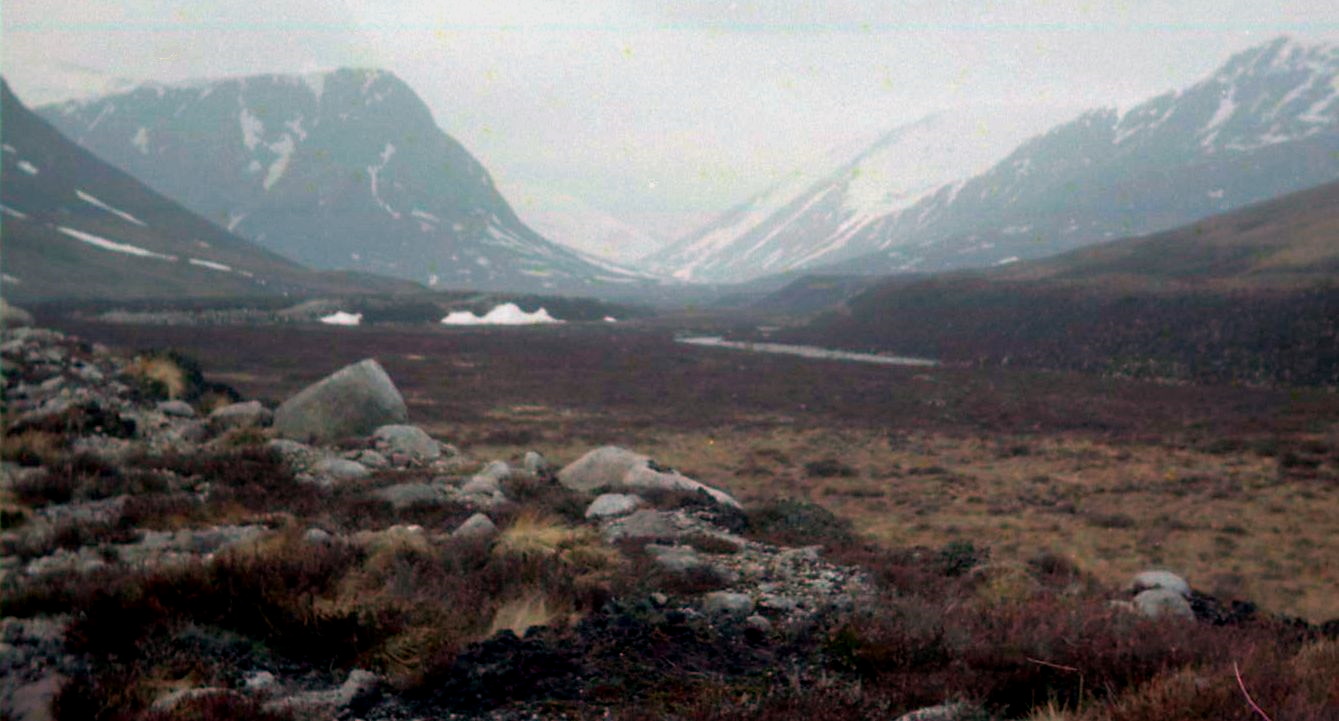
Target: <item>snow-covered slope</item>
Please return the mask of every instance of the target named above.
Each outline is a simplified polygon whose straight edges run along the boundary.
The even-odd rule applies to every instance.
[[[485,170],[461,145],[437,127],[427,107],[401,79],[383,71],[346,69],[299,76],[268,75],[179,85],[152,85],[94,100],[69,102],[39,109],[51,122],[82,144],[162,192],[238,234],[312,267],[369,271],[418,281],[431,286],[537,291],[586,292],[607,283],[626,284],[633,276],[589,263],[575,253],[546,240],[518,219]]]
[[[1102,240],[1165,230],[1210,215],[1327,182],[1339,176],[1339,45],[1306,45],[1282,38],[1235,55],[1212,76],[1184,90],[1161,95],[1121,113],[1113,109],[1093,110],[1023,143],[984,172],[926,190],[931,173],[909,176],[927,183],[900,185],[908,177],[890,173],[889,192],[850,191],[850,179],[818,186],[778,212],[751,223],[709,254],[696,253],[697,236],[654,258],[682,277],[741,280],[786,270],[813,269],[835,272],[884,273],[989,266],[1052,254]],[[912,135],[908,145],[893,144],[888,159],[923,159],[910,165],[959,171],[985,155],[957,154],[955,160],[926,163],[924,157],[937,158],[934,139]]]
[[[1047,129],[1048,122],[1064,116],[1062,110],[1046,106],[970,107],[936,114],[892,130],[862,150],[826,167],[820,164],[809,172],[797,171],[792,177],[736,208],[672,246],[648,258],[648,264],[684,280],[742,280],[799,268],[847,249],[865,227],[888,214],[900,212],[949,183],[964,180],[991,167],[1024,140]]]

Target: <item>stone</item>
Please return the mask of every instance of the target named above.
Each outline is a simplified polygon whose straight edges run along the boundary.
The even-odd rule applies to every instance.
[[[512,474],[512,469],[505,461],[495,460],[485,466],[476,476],[490,478],[500,483],[510,478]]]
[[[304,541],[314,544],[323,545],[333,542],[333,535],[322,529],[313,527],[306,530],[303,536]]]
[[[354,460],[369,468],[375,470],[390,468],[390,463],[385,456],[378,452],[373,450],[365,450],[360,452]]]
[[[501,491],[500,487],[495,479],[489,476],[480,475],[476,475],[459,488],[462,493],[474,495],[491,495]]]
[[[589,519],[600,519],[620,517],[633,513],[643,501],[639,496],[611,493],[599,495],[588,507],[585,512],[585,517]]]
[[[736,508],[740,507],[737,501],[727,494],[671,470],[664,470],[654,464],[649,457],[615,446],[605,446],[591,451],[562,469],[557,476],[561,484],[574,490],[589,492],[600,490],[616,490],[704,492],[719,504]]]
[[[31,313],[16,306],[11,305],[2,298],[0,298],[0,325],[7,329],[11,328],[28,327],[33,325],[34,319]]]
[[[418,461],[425,462],[435,460],[441,456],[441,446],[425,432],[416,426],[403,424],[391,424],[376,428],[372,436],[378,441],[378,445],[393,454],[400,453]]]
[[[1152,588],[1138,593],[1134,598],[1133,603],[1140,614],[1148,618],[1157,618],[1169,616],[1187,618],[1194,618],[1193,610],[1188,600],[1177,591],[1165,588]]]
[[[496,534],[497,528],[488,516],[482,513],[475,513],[454,530],[451,534],[453,538],[486,538]]]
[[[655,564],[663,570],[671,573],[682,574],[708,566],[692,548],[684,546],[672,546],[657,544],[649,544],[644,548],[654,560]]]
[[[349,674],[345,682],[340,686],[335,695],[335,705],[340,708],[344,708],[355,705],[361,701],[375,695],[378,689],[379,683],[378,677],[374,673],[360,669],[354,669]]]
[[[447,495],[440,486],[426,483],[401,483],[378,489],[372,493],[373,497],[390,503],[394,509],[401,510],[417,505],[443,505],[447,500]]]
[[[195,409],[186,402],[179,400],[171,400],[161,402],[157,404],[157,409],[166,416],[184,418],[193,418],[196,414]]]
[[[676,522],[676,514],[669,512],[645,509],[636,511],[630,515],[613,521],[605,529],[604,534],[606,541],[614,541],[625,538],[659,540],[672,540],[680,538],[684,533]]]
[[[224,430],[235,428],[261,427],[269,424],[273,418],[273,413],[259,402],[254,400],[239,403],[235,403],[215,409],[209,416],[210,423],[217,429]]]
[[[744,622],[746,629],[760,635],[767,635],[772,631],[773,625],[768,619],[760,615],[755,614],[747,617]]]
[[[1130,587],[1131,592],[1136,595],[1144,591],[1152,589],[1165,589],[1177,593],[1186,598],[1190,598],[1191,590],[1187,581],[1177,574],[1163,570],[1148,570],[1135,575],[1131,582]]]
[[[316,474],[328,477],[337,480],[356,480],[369,476],[370,472],[367,468],[358,462],[340,458],[328,457],[315,462],[312,469]]]
[[[706,613],[714,615],[727,615],[741,617],[749,616],[754,608],[754,602],[748,594],[725,591],[715,591],[705,595],[703,599],[703,609]]]
[[[402,396],[380,364],[371,358],[348,366],[307,387],[281,404],[275,413],[274,426],[280,436],[306,442],[331,443],[343,438],[367,435],[381,426],[404,423],[408,418],[408,411]]]
[[[544,456],[534,451],[530,451],[525,454],[523,462],[523,466],[527,472],[537,476],[542,475],[547,472],[549,468],[548,463]]]
[[[896,721],[986,721],[990,718],[981,708],[967,703],[955,702],[918,709],[898,717]]]
[[[270,690],[276,687],[278,682],[274,674],[268,671],[263,671],[250,672],[244,679],[243,684],[246,689],[252,691],[265,691]]]

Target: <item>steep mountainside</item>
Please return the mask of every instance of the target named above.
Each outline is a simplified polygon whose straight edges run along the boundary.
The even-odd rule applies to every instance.
[[[227,232],[160,195],[76,145],[26,108],[5,83],[0,91],[0,105],[3,109],[3,182],[0,186],[0,226],[3,230],[3,292],[8,299],[22,301],[67,298],[150,298],[297,293],[345,287],[355,293],[371,281],[325,277]],[[378,284],[383,291],[400,282]]]
[[[145,86],[127,93],[45,107],[39,111],[70,136],[153,187],[238,234],[312,267],[370,271],[418,281],[432,286],[581,292],[605,284],[639,283],[635,277],[615,267],[604,267],[546,240],[522,223],[495,187],[487,171],[461,145],[437,127],[427,107],[401,79],[379,70],[345,70],[302,76],[258,76],[175,86]]]
[[[1028,141],[988,171],[964,181],[945,183],[904,207],[890,204],[886,212],[861,216],[832,213],[796,215],[796,207],[771,216],[755,227],[771,227],[743,257],[735,245],[680,261],[677,271],[697,276],[696,268],[708,268],[712,278],[743,278],[797,268],[821,268],[829,272],[885,273],[989,266],[1049,255],[1107,239],[1164,230],[1208,216],[1339,178],[1339,45],[1306,46],[1281,38],[1236,55],[1210,77],[1190,88],[1156,97],[1122,113],[1112,109],[1094,110]],[[772,238],[806,238],[808,255],[772,246]]]

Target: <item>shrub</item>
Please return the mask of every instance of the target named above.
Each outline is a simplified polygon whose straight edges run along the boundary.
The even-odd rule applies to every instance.
[[[855,469],[844,463],[834,458],[827,458],[806,463],[804,467],[807,474],[812,477],[824,478],[841,477],[853,477],[857,475]]]
[[[766,542],[786,546],[819,545],[833,547],[851,544],[855,538],[849,521],[842,519],[819,505],[796,499],[779,499],[765,502],[751,509],[748,514],[748,532],[751,537]]]

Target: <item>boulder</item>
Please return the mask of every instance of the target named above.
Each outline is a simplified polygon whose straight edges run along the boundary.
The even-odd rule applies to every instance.
[[[275,412],[274,427],[281,436],[306,442],[330,443],[350,436],[364,436],[385,425],[404,423],[408,418],[408,411],[402,396],[382,367],[374,359],[367,359],[341,369],[287,399]]]
[[[703,599],[703,609],[706,613],[714,615],[727,615],[741,617],[745,617],[751,614],[754,608],[754,602],[748,594],[724,591],[717,591],[706,594]]]
[[[549,470],[548,463],[544,456],[537,452],[533,451],[529,451],[524,455],[523,465],[527,472],[537,476],[542,475]]]
[[[447,495],[440,486],[424,483],[402,483],[378,489],[372,493],[373,497],[388,502],[397,511],[417,505],[441,505],[447,501]]]
[[[646,509],[637,511],[626,517],[612,522],[605,529],[604,534],[605,540],[610,542],[622,539],[674,540],[686,535],[677,522],[677,517],[674,513]]]
[[[373,436],[383,450],[392,454],[403,454],[417,461],[426,462],[435,460],[441,456],[441,449],[438,443],[417,426],[402,424],[383,425],[375,429]]]
[[[490,478],[499,483],[510,478],[512,474],[512,470],[509,464],[504,461],[499,460],[495,460],[486,465],[475,477],[479,477]]]
[[[196,415],[195,409],[185,402],[180,400],[171,400],[158,403],[157,408],[160,412],[167,416],[183,418],[190,418]]]
[[[259,402],[254,400],[245,402],[231,404],[215,409],[209,416],[209,420],[212,426],[219,430],[225,430],[234,428],[261,427],[269,424],[273,418],[273,413]]]
[[[473,477],[460,488],[460,491],[465,494],[492,495],[501,491],[499,484],[493,477],[484,475],[477,475]]]
[[[488,516],[482,513],[475,513],[454,530],[451,534],[453,538],[487,538],[497,533],[497,528]]]
[[[332,457],[319,460],[311,467],[314,473],[337,480],[354,480],[364,478],[370,475],[370,471],[363,465],[355,461]]]
[[[1136,595],[1144,591],[1154,589],[1163,589],[1174,592],[1186,598],[1190,598],[1191,590],[1187,581],[1179,575],[1163,570],[1148,570],[1138,574],[1131,580],[1130,591]]]
[[[692,548],[685,546],[672,546],[657,544],[649,544],[644,548],[653,559],[656,565],[663,570],[672,573],[681,574],[709,567]]]
[[[615,446],[606,446],[591,451],[562,469],[557,476],[560,483],[574,490],[589,492],[602,489],[617,490],[704,492],[721,505],[737,508],[741,505],[728,494],[700,483],[677,472],[656,466],[649,457]]]
[[[589,505],[585,512],[585,517],[589,519],[596,519],[615,518],[633,513],[643,501],[639,496],[613,493],[607,493],[599,496]]]
[[[915,710],[898,717],[895,721],[988,721],[989,715],[979,707],[965,703],[957,702],[955,703],[947,703]]]
[[[1134,598],[1134,604],[1138,612],[1142,615],[1149,618],[1157,618],[1169,616],[1187,618],[1194,618],[1194,612],[1188,600],[1175,590],[1164,588],[1152,588],[1138,593]]]

